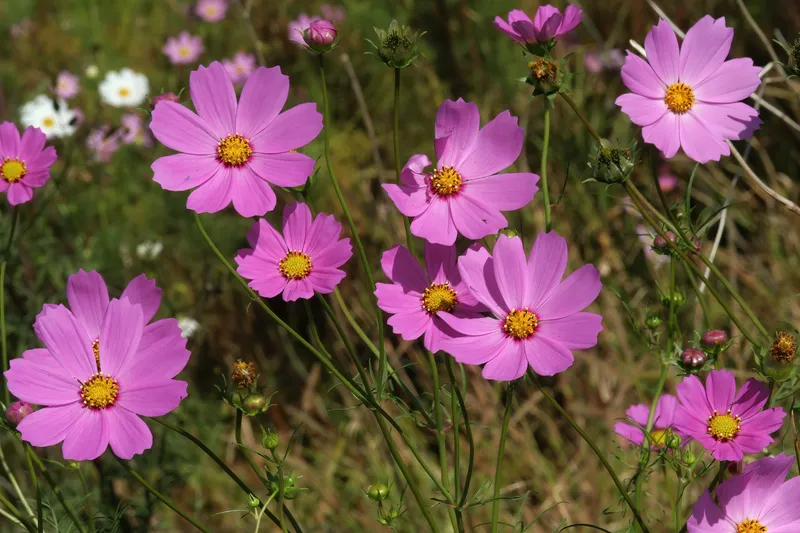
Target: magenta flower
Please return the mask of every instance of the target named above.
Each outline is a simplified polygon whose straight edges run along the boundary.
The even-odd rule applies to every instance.
[[[525,254],[520,238],[500,235],[491,254],[484,248],[470,248],[458,261],[461,277],[477,300],[488,307],[493,316],[473,319],[459,318],[448,313],[438,313],[444,322],[461,335],[442,339],[440,347],[465,364],[484,364],[483,375],[486,379],[508,381],[522,377],[529,365],[537,374],[549,376],[567,370],[574,361],[572,350],[589,348],[596,345],[598,335],[602,328],[600,315],[581,311],[595,300],[601,289],[599,271],[591,265],[585,265],[561,282],[567,263],[567,245],[564,239],[552,231],[537,236],[529,258]]]
[[[760,83],[759,70],[750,58],[739,58],[726,61],[733,37],[733,29],[726,27],[724,17],[716,20],[706,15],[690,29],[680,47],[675,33],[666,21],[661,20],[645,38],[645,47],[649,63],[629,51],[622,72],[623,83],[633,92],[618,97],[616,102],[635,124],[643,127],[642,133],[645,141],[654,145],[668,158],[674,157],[680,147],[692,159],[698,162],[718,161],[722,155],[731,154],[726,140],[741,140],[750,136],[761,124],[758,111],[741,101],[751,95]]]
[[[345,11],[343,7],[339,5],[322,4],[320,8],[323,18],[331,21],[335,23],[339,23],[345,21]]]
[[[293,21],[288,24],[288,37],[290,41],[305,47],[306,45],[304,38],[304,34],[312,22],[320,20],[320,17],[314,15],[310,17],[305,13],[301,13],[296,20]]]
[[[516,161],[522,148],[524,132],[517,124],[517,119],[506,110],[480,129],[480,116],[476,104],[459,99],[456,103],[447,99],[440,107],[436,117],[434,146],[438,161],[437,168],[428,174],[424,169],[431,164],[427,156],[418,154],[411,157],[401,173],[402,185],[387,184],[382,185],[399,210],[405,215],[413,218],[410,232],[435,244],[453,245],[458,233],[475,240],[497,232],[509,224],[501,212],[519,209],[530,202],[537,190],[538,175],[531,173],[518,173],[496,174]]]
[[[249,77],[242,90],[238,105],[233,85],[224,68],[219,62],[213,62],[208,68],[200,67],[190,75],[190,93],[197,115],[179,104],[168,101],[159,102],[152,114],[151,130],[156,138],[166,146],[181,153],[160,158],[153,163],[154,180],[166,190],[179,191],[194,189],[187,201],[187,207],[199,213],[220,211],[232,202],[237,212],[244,217],[260,216],[276,207],[276,197],[269,184],[285,187],[302,186],[314,169],[315,159],[294,151],[312,141],[322,129],[322,118],[314,103],[301,104],[281,113],[289,92],[289,80],[278,67],[268,68],[260,67]]]
[[[9,390],[21,400],[46,407],[27,416],[17,427],[23,439],[35,446],[50,446],[63,441],[63,458],[73,460],[90,460],[99,457],[109,445],[117,456],[128,459],[152,446],[152,434],[140,416],[162,416],[175,409],[186,394],[187,383],[173,379],[186,365],[190,355],[175,318],[150,322],[160,306],[161,292],[152,281],[141,275],[131,281],[118,299],[110,299],[104,282],[99,273],[80,271],[70,277],[67,284],[67,297],[69,306],[46,304],[36,319],[33,329],[46,348],[26,350],[21,358],[14,359],[5,373]]]
[[[733,477],[719,485],[715,492],[718,503],[716,503],[707,489],[695,505],[692,514],[687,523],[688,533],[792,533],[800,531],[800,509],[796,502],[798,490],[800,490],[800,476],[785,481],[795,459],[782,453],[774,457],[766,457],[756,461],[746,467],[742,474]]]
[[[563,15],[558,9],[551,5],[545,5],[538,8],[533,21],[522,10],[512,10],[508,15],[508,21],[503,20],[500,16],[495,17],[494,25],[516,42],[523,44],[545,43],[553,39],[557,39],[565,35],[579,25],[582,19],[582,10],[574,5],[568,5]]]
[[[108,163],[113,159],[113,154],[117,152],[121,146],[120,140],[121,132],[118,130],[112,133],[109,124],[104,126],[91,130],[86,140],[86,144],[92,153],[94,161],[101,163]]]
[[[228,5],[226,0],[199,0],[195,8],[195,14],[203,20],[210,23],[218,22],[224,19]]]
[[[666,444],[666,437],[670,431],[677,434],[674,427],[679,402],[675,396],[665,394],[660,397],[656,407],[654,421],[649,441],[653,449],[658,449]],[[636,404],[629,407],[626,412],[627,418],[639,425],[635,425],[625,422],[617,422],[614,427],[615,433],[640,447],[644,439],[644,432],[639,426],[646,427],[648,422],[650,406],[643,404]]]
[[[677,429],[699,441],[718,460],[741,461],[745,453],[758,453],[773,441],[770,435],[781,427],[785,413],[781,407],[764,409],[770,393],[766,386],[754,379],[748,380],[737,393],[733,372],[722,370],[712,370],[707,377],[705,387],[696,376],[687,376],[677,388],[678,396],[682,404],[675,424]]]
[[[9,204],[18,205],[30,201],[33,196],[33,189],[44,186],[50,178],[50,168],[57,158],[56,149],[51,146],[45,147],[46,136],[40,129],[33,127],[26,128],[21,138],[16,125],[10,122],[3,122],[0,126],[0,192],[6,192]]]
[[[325,51],[331,47],[336,41],[337,31],[333,23],[327,20],[318,20],[310,23],[309,27],[304,31],[304,42],[313,50]]]
[[[56,80],[55,93],[57,97],[66,100],[73,98],[78,94],[80,87],[79,78],[73,74],[67,71],[61,71]]]
[[[163,53],[167,56],[173,65],[182,65],[194,63],[198,60],[204,49],[201,37],[193,36],[184,31],[177,36],[168,38],[166,43],[162,49]]]
[[[393,315],[388,321],[394,332],[406,340],[415,340],[424,334],[424,347],[436,353],[442,335],[454,335],[438,315],[440,311],[447,312],[461,318],[479,318],[478,313],[487,310],[471,294],[458,271],[456,247],[425,243],[425,270],[405,247],[398,245],[383,253],[381,262],[384,273],[392,283],[377,283],[375,294],[378,299],[378,306],[384,311]]]
[[[674,190],[677,186],[679,179],[668,166],[662,165],[659,169],[658,175],[658,179],[659,185],[664,193],[668,193]]]
[[[170,92],[160,94],[156,96],[151,100],[150,105],[151,110],[155,109],[157,104],[162,101],[168,101],[178,103],[180,102],[180,97],[174,93]]]
[[[29,403],[22,401],[17,401],[8,406],[5,412],[6,421],[10,424],[15,427],[26,417],[35,411],[33,407]]]
[[[152,139],[145,127],[141,116],[136,113],[126,113],[121,118],[121,139],[124,144],[134,144],[148,147],[153,145]]]
[[[244,83],[256,68],[256,59],[253,55],[242,52],[237,52],[232,59],[224,59],[222,63],[231,80],[236,86]]]
[[[311,298],[315,291],[324,294],[331,293],[345,276],[345,272],[339,269],[353,256],[349,238],[341,239],[341,224],[331,215],[319,214],[313,218],[310,210],[304,202],[285,206],[283,212],[282,235],[263,219],[256,221],[246,236],[252,249],[240,249],[236,258],[238,274],[251,281],[248,285],[263,297],[271,298],[281,293],[285,302]]]

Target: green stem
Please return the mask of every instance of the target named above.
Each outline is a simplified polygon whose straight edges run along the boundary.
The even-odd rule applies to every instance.
[[[236,409],[235,429],[235,440],[242,455],[252,470],[265,486],[266,487],[270,486],[265,476],[261,473],[262,469],[255,462],[250,456],[247,449],[242,442],[242,428],[243,414],[241,410]]]
[[[542,189],[544,204],[545,226],[545,231],[548,232],[552,229],[551,214],[551,207],[550,200],[547,177],[547,163],[549,147],[550,133],[550,122],[551,110],[549,101],[545,102],[544,121],[544,130],[540,177],[540,182]]]
[[[711,314],[704,296],[700,291],[695,274],[693,273],[685,263],[682,263],[683,266],[694,292],[702,310],[703,316],[703,322],[706,329],[710,328],[711,324]]]
[[[35,515],[19,485],[16,478],[8,465],[1,447],[0,448],[0,464],[2,467],[6,477],[13,488],[24,509],[32,520]]]
[[[426,350],[428,357],[433,385],[433,403],[434,415],[436,423],[436,434],[442,483],[448,491],[450,490],[448,460],[447,459],[447,448],[441,400],[441,396],[438,368],[434,354],[430,351]],[[455,512],[451,506],[448,511],[454,529],[457,530],[457,522]]]
[[[0,501],[9,511],[16,521],[17,520],[21,524],[31,533],[37,533],[36,526],[31,523],[28,519],[22,516],[18,508],[7,498],[2,490],[0,490]]]
[[[447,369],[451,387],[451,403],[450,408],[453,432],[454,487],[454,498],[459,501],[461,495],[460,486],[461,476],[460,457],[460,428],[459,419],[460,411],[458,397],[456,390],[459,386],[454,376],[453,365],[454,358],[445,356]]]
[[[33,453],[32,458],[35,462],[45,480],[55,495],[61,506],[77,530],[81,533],[87,533],[81,522],[73,510],[71,506],[67,505],[58,485],[53,479],[41,460]]]
[[[284,505],[285,497],[285,482],[283,470],[283,464],[282,460],[278,462],[278,467],[279,489],[278,496],[280,513],[279,511],[279,522],[282,533],[287,533],[285,521]]]
[[[211,533],[210,530],[205,527],[191,517],[173,502],[154,488],[125,461],[114,456],[118,463],[148,491],[175,512],[191,524],[198,530],[204,533]]]
[[[643,479],[645,469],[649,460],[649,456],[652,443],[650,438],[650,434],[653,428],[658,402],[663,392],[668,374],[669,365],[662,362],[660,375],[650,407],[643,441],[641,447],[641,457],[636,474],[636,479],[635,500],[637,509],[641,509],[641,499],[644,486]]]
[[[393,122],[394,157],[396,177],[396,183],[401,184],[401,167],[402,169],[400,154],[399,129],[400,103],[400,81],[401,69],[395,67],[394,72],[394,99]],[[404,227],[405,231],[407,247],[414,256],[414,244],[412,235],[410,229],[410,222],[408,217],[403,216]]]
[[[469,419],[468,412],[461,390],[457,385],[452,363],[452,358],[448,358],[448,373],[452,384],[453,382],[453,391],[457,398],[462,416],[464,419],[464,425],[467,436],[469,448],[468,465],[463,489],[461,493],[461,498],[458,504],[458,509],[457,514],[460,515],[460,511],[464,506],[468,497],[470,484],[474,465],[474,442]]]
[[[8,358],[7,339],[5,315],[5,276],[10,248],[11,248],[18,223],[19,213],[18,209],[12,207],[12,216],[10,229],[6,244],[2,252],[2,256],[0,266],[0,344],[2,356],[2,366],[0,369],[0,374],[4,372],[8,367],[9,362]],[[6,406],[10,405],[10,392],[6,384],[3,385],[4,402]]]
[[[502,466],[504,458],[504,452],[513,401],[515,382],[510,382],[506,388],[505,401],[505,409],[500,438],[496,462],[492,504],[492,516],[491,529],[492,533],[497,533],[498,529],[500,494],[500,485],[502,477]]]
[[[43,533],[44,529],[43,514],[43,510],[41,498],[41,489],[35,469],[32,457],[33,453],[28,443],[24,444],[26,457],[33,487],[36,494],[37,518],[38,533]]]
[[[254,533],[258,533],[260,529],[260,525],[263,515],[268,511],[267,507],[272,500],[277,494],[278,491],[273,491],[273,492],[262,506],[260,511],[256,515],[256,521]]]
[[[577,105],[570,96],[565,93],[561,92],[558,94],[564,99],[581,121],[587,130],[590,135],[602,146],[603,142],[602,138],[599,135],[580,110]]]
[[[336,195],[343,210],[355,244],[361,264],[367,278],[370,292],[374,292],[376,288],[372,271],[365,250],[358,233],[352,216],[335,174],[330,153],[330,124],[331,120],[324,65],[324,55],[318,54],[321,86],[323,99],[323,117],[325,130],[324,145],[324,151],[328,172]],[[378,378],[376,384],[378,404],[382,400],[387,373],[387,364],[384,340],[384,324],[382,310],[375,304],[378,332],[379,366]]]
[[[588,435],[572,418],[554,398],[540,385],[537,386],[543,395],[564,418],[567,422],[584,440],[592,449],[610,476],[619,492],[632,512],[643,533],[650,533],[646,525],[636,506],[625,489],[616,473],[608,462],[604,455]]]

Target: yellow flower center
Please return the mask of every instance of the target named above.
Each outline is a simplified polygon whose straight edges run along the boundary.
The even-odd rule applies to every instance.
[[[460,190],[463,180],[459,172],[455,170],[453,166],[446,166],[434,171],[430,178],[430,183],[431,187],[436,194],[442,196],[449,196],[455,194]]]
[[[435,314],[439,311],[451,312],[455,307],[457,303],[457,292],[451,288],[449,282],[439,284],[433,283],[424,290],[422,297],[422,306],[429,314]]]
[[[217,12],[216,6],[210,5],[205,8],[205,11],[208,16],[212,16],[216,14]]]
[[[763,525],[757,520],[747,519],[737,525],[737,529],[736,533],[763,533],[767,532],[767,527]]]
[[[518,340],[523,340],[529,338],[534,332],[538,324],[538,317],[533,313],[528,310],[528,308],[518,310],[514,309],[506,316],[503,325],[503,329],[507,335]]]
[[[732,416],[729,409],[726,414],[720,415],[715,411],[713,415],[709,417],[707,421],[708,427],[707,432],[715,439],[722,442],[731,441],[741,430],[741,418],[738,416]]]
[[[666,444],[666,441],[669,434],[668,430],[661,429],[657,429],[650,432],[650,441],[652,445],[662,447]]]
[[[665,97],[665,101],[669,109],[674,112],[680,114],[689,110],[693,107],[695,100],[693,89],[688,85],[682,82],[672,84],[668,87]]]
[[[10,183],[14,183],[21,180],[25,175],[27,171],[25,163],[17,158],[11,158],[3,161],[2,165],[0,167],[0,176],[8,182]]]
[[[247,162],[251,156],[253,151],[250,144],[249,140],[239,134],[233,134],[226,137],[220,141],[217,147],[217,154],[220,161],[227,165],[235,167],[241,166]]]
[[[188,47],[184,46],[179,49],[179,55],[183,57],[186,57],[190,55],[190,50]]]
[[[305,253],[298,251],[289,251],[285,257],[279,263],[279,271],[284,278],[291,280],[297,280],[305,278],[312,271],[312,262],[310,257]]]
[[[55,126],[55,122],[54,118],[47,116],[49,117],[45,117],[42,121],[42,125],[49,128]]]
[[[92,348],[98,372],[100,371],[100,344],[99,337],[92,342]]]
[[[118,89],[118,93],[120,97],[126,97],[130,95],[130,89],[123,87]]]
[[[90,408],[97,409],[104,409],[113,405],[117,398],[119,391],[119,386],[116,380],[107,374],[104,375],[98,372],[90,377],[88,381],[81,384],[80,395],[84,405]]]

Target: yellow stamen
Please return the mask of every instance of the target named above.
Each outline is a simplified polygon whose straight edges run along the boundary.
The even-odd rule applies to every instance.
[[[99,372],[91,376],[89,380],[81,384],[81,389],[80,396],[84,405],[90,408],[97,409],[104,409],[113,405],[117,398],[119,391],[119,386],[116,380],[112,378],[109,374],[103,374]]]
[[[528,310],[528,308],[518,310],[514,309],[506,316],[503,325],[503,329],[507,335],[518,340],[523,340],[532,336],[538,324],[538,317],[533,313]]]
[[[424,290],[422,297],[422,306],[429,314],[435,314],[439,311],[451,312],[455,307],[457,303],[457,293],[450,286],[449,282],[439,284],[433,283]]]
[[[733,440],[736,435],[741,431],[741,417],[732,415],[729,409],[726,414],[720,415],[715,410],[713,415],[709,417],[707,421],[708,425],[707,432],[715,439],[722,442],[727,442]]]
[[[190,52],[190,50],[188,47],[184,46],[179,49],[179,55],[183,57],[185,57],[189,56]]]
[[[219,142],[217,149],[217,154],[220,161],[229,166],[237,167],[246,163],[250,158],[253,152],[249,140],[239,134],[233,134],[227,136]]]
[[[13,183],[20,181],[25,175],[27,171],[26,164],[18,158],[10,158],[5,160],[4,160],[0,166],[0,176],[8,182]]]
[[[736,533],[767,533],[767,527],[763,525],[757,520],[751,519],[747,519],[737,525]]]
[[[47,116],[49,117],[45,117],[42,121],[42,125],[49,128],[55,126],[55,120],[51,117]]]
[[[92,342],[92,348],[94,356],[96,361],[96,366],[99,373],[100,370],[100,344],[99,337]]]
[[[434,171],[430,178],[431,187],[436,194],[442,196],[449,196],[455,194],[460,190],[463,180],[459,172],[455,170],[453,166],[446,166]]]
[[[664,99],[669,109],[674,112],[680,114],[689,110],[693,107],[695,100],[693,89],[688,85],[682,82],[671,84],[668,88]]]
[[[289,251],[285,257],[279,263],[279,271],[284,278],[291,280],[297,280],[305,278],[312,271],[312,262],[310,257],[305,253],[298,251]]]
[[[663,447],[666,443],[667,438],[669,434],[668,430],[661,429],[657,429],[650,432],[650,441],[653,446]]]
[[[126,97],[130,95],[130,89],[124,87],[117,90],[120,97]]]

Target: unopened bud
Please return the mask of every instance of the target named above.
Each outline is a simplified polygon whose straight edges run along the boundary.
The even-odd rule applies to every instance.
[[[704,346],[710,348],[716,348],[721,346],[728,342],[728,337],[727,333],[721,330],[709,330],[702,336],[701,341]]]
[[[325,53],[331,50],[337,39],[337,31],[332,22],[325,20],[318,20],[310,23],[309,27],[305,30],[303,36],[305,42],[311,50],[317,53]]]
[[[681,362],[684,367],[688,369],[697,369],[702,367],[706,361],[706,354],[702,350],[695,348],[686,348],[681,355]]]
[[[259,414],[267,405],[267,400],[262,393],[249,393],[244,399],[242,406],[246,413],[252,415]]]
[[[683,452],[682,458],[685,463],[690,466],[694,464],[697,459],[696,455],[690,450],[688,449]]]
[[[254,509],[258,508],[262,505],[261,504],[260,500],[256,496],[252,494],[248,494],[247,500],[248,507]]]
[[[670,231],[665,232],[666,239],[661,235],[656,235],[653,241],[653,250],[659,253],[664,254],[669,253],[670,249],[667,241],[674,243],[677,241],[677,237],[674,233]]]
[[[277,433],[271,429],[265,431],[262,427],[262,435],[261,442],[263,447],[268,450],[273,450],[277,448],[279,444],[279,437]]]
[[[663,322],[662,318],[658,315],[653,314],[647,317],[645,322],[646,326],[650,329],[654,329],[660,326]]]
[[[166,101],[177,103],[181,102],[177,94],[171,92],[167,92],[156,96],[151,100],[150,104],[151,110],[154,110],[159,102]]]
[[[390,488],[384,484],[378,483],[370,486],[367,491],[368,497],[374,501],[379,502],[386,500],[390,494]]]
[[[33,407],[28,403],[23,401],[18,401],[13,403],[6,409],[5,414],[6,419],[12,426],[16,426],[27,416],[33,413],[34,411]]]
[[[676,434],[671,431],[669,431],[666,438],[666,447],[672,449],[679,449],[682,443],[682,440],[680,436]]]

